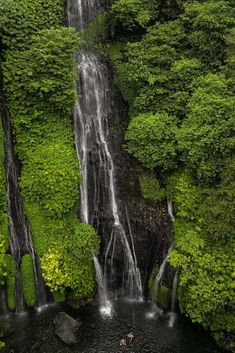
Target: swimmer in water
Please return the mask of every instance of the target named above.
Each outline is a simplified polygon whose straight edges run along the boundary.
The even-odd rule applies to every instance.
[[[127,336],[130,340],[131,343],[134,338],[134,334],[131,332],[127,334]]]
[[[119,343],[120,347],[122,346],[126,346],[126,339],[124,338],[122,338]]]

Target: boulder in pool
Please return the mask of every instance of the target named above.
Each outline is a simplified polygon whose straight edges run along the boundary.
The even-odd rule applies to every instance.
[[[69,344],[69,345],[78,343],[79,337],[79,331],[81,324],[79,321],[74,319],[66,313],[64,312],[59,312],[56,316],[54,320],[55,328],[55,333],[64,343]]]

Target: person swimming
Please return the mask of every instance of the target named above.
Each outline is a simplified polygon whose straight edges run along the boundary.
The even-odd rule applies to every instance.
[[[127,336],[130,340],[131,343],[134,338],[134,334],[131,332],[127,334]]]
[[[126,339],[124,338],[122,338],[119,343],[120,348],[122,346],[126,346]]]

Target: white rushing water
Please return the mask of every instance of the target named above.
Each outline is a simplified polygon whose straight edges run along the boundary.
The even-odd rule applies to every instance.
[[[162,263],[159,269],[159,271],[155,279],[154,288],[155,296],[157,296],[158,290],[162,279],[165,272],[166,266],[171,252],[173,248],[173,241],[169,248],[165,257],[164,258]],[[167,207],[168,213],[170,217],[172,222],[176,221],[175,220],[175,216],[174,218],[172,203],[171,200],[167,200]]]
[[[175,309],[176,294],[178,282],[178,272],[177,269],[174,276],[172,292],[171,303],[171,307],[169,323],[169,327],[173,327],[175,322],[176,315],[174,311]]]
[[[103,275],[101,267],[97,257],[94,256],[93,259],[95,267],[96,273],[96,278],[98,286],[99,299],[100,305],[100,312],[102,316],[107,317],[111,317],[112,315],[113,310],[112,308],[112,304],[109,298],[108,292],[105,279]]]
[[[134,298],[142,298],[142,288],[139,269],[138,268],[133,246],[131,248],[124,227],[120,218],[119,210],[116,193],[115,176],[115,170],[113,160],[108,141],[108,116],[111,111],[109,73],[106,66],[99,58],[96,54],[89,52],[80,52],[78,56],[78,62],[80,73],[80,83],[78,89],[78,99],[75,110],[74,117],[74,126],[76,149],[80,163],[83,180],[80,189],[80,217],[82,222],[94,224],[98,230],[100,217],[102,210],[109,208],[110,215],[113,220],[113,224],[109,243],[106,250],[105,260],[111,254],[112,259],[115,252],[115,245],[117,241],[121,242],[125,259],[125,287],[129,289],[129,295]],[[103,5],[103,0],[69,0],[67,6],[67,12],[68,24],[82,30],[87,23],[98,14]],[[99,267],[97,261],[95,261],[96,271],[100,271],[97,275],[98,279],[105,281],[106,276],[106,272],[101,276],[102,270]],[[104,268],[107,269],[107,261]]]
[[[109,207],[113,220],[113,228],[111,234],[109,243],[106,250],[106,260],[110,251],[114,254],[116,241],[120,241],[122,245],[125,257],[125,272],[126,282],[125,287],[129,289],[129,295],[133,298],[140,299],[142,296],[142,288],[139,271],[134,253],[134,248],[131,249],[126,233],[120,218],[116,194],[115,181],[115,170],[113,161],[108,142],[108,124],[107,117],[111,110],[109,92],[109,84],[107,67],[103,64],[95,54],[82,52],[79,56],[80,80],[80,86],[78,91],[79,97],[76,107],[74,117],[74,125],[76,148],[80,163],[83,177],[83,181],[80,188],[81,212],[80,216],[82,221],[86,223],[92,223],[92,218],[90,214],[99,213],[99,208]],[[90,188],[89,179],[95,188]],[[94,170],[94,159],[97,167]],[[103,189],[104,195],[99,195]]]

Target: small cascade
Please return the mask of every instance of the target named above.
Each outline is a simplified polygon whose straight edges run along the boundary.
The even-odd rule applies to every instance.
[[[170,256],[171,251],[173,248],[173,240],[172,238],[172,243],[169,248],[167,253],[161,265],[158,273],[155,280],[154,288],[155,296],[157,296],[158,290],[166,268],[167,262]],[[167,198],[167,210],[172,222],[176,221],[175,220],[175,216],[174,218],[172,203],[170,199],[169,201]]]
[[[110,299],[109,301],[108,291],[106,286],[106,282],[104,277],[102,271],[100,264],[97,257],[94,256],[93,258],[96,274],[96,281],[97,279],[99,297],[100,311],[101,315],[105,317],[111,317],[112,313],[112,305]]]
[[[133,236],[130,222],[129,213],[125,204],[125,209],[127,221],[129,233],[131,241],[133,255],[135,267],[135,271],[137,275],[137,292],[135,293],[131,293],[131,297],[138,298],[139,300],[143,300],[143,290],[141,278],[140,271],[137,265],[137,261],[135,249]],[[133,282],[132,289],[133,291],[134,289],[134,284]]]
[[[173,327],[174,326],[175,318],[175,311],[174,313],[175,308],[176,294],[178,283],[178,271],[177,269],[174,276],[172,292],[171,303],[171,307],[169,323],[169,327]]]
[[[104,6],[106,1],[104,0],[69,0],[67,3],[67,15],[68,25],[71,26],[75,27],[80,30],[84,29],[84,28],[90,21],[94,19],[99,12]]]
[[[115,251],[115,245],[117,241],[121,242],[125,258],[125,287],[129,289],[130,296],[137,299],[142,296],[142,287],[140,284],[140,274],[124,228],[120,218],[116,194],[114,165],[110,150],[108,143],[108,124],[107,117],[111,110],[110,105],[108,71],[106,65],[103,64],[95,54],[82,52],[79,56],[78,59],[81,76],[78,91],[80,96],[75,109],[74,118],[74,125],[76,148],[80,163],[83,177],[83,181],[80,192],[81,206],[80,208],[81,212],[80,217],[83,222],[93,224],[93,220],[96,219],[96,226],[99,222],[99,218],[104,208],[108,206],[108,211],[113,221],[113,225],[110,240],[106,252],[106,260],[111,251],[112,257]]]
[[[173,212],[172,201],[167,199],[167,210],[172,222],[176,221],[175,220],[175,218]]]
[[[18,184],[18,175],[12,141],[12,136],[9,116],[7,111],[4,106],[2,109],[3,122],[3,126],[5,133],[5,148],[6,170],[6,179],[8,203],[9,231],[10,252],[15,262],[16,284],[15,296],[16,308],[17,313],[25,311],[25,306],[22,287],[20,270],[21,260],[23,254],[29,253],[32,258],[34,269],[38,304],[42,303],[46,300],[45,287],[43,283],[36,263],[35,254],[33,249],[32,240],[26,218],[24,214],[23,205],[20,194]]]
[[[158,292],[159,286],[160,284],[163,276],[165,272],[166,267],[168,259],[169,259],[171,251],[173,247],[173,243],[168,250],[168,251],[161,265],[158,273],[155,279],[154,288],[154,292],[156,297]]]

